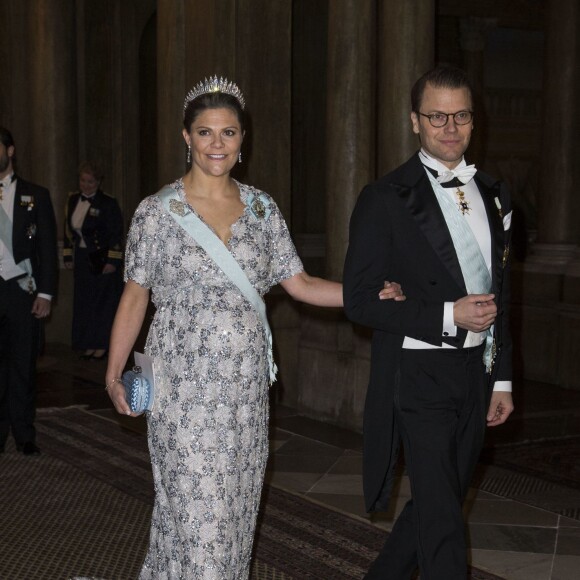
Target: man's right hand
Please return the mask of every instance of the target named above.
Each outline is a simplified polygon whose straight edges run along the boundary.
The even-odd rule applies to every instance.
[[[495,294],[477,294],[466,296],[456,301],[453,308],[454,320],[455,325],[466,330],[474,332],[481,332],[488,329],[494,323],[497,313],[497,306],[493,301]]]

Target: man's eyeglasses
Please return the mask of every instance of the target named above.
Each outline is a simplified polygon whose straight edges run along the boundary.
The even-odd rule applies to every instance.
[[[447,114],[438,112],[430,114],[424,114],[417,111],[417,114],[428,118],[430,123],[433,127],[440,128],[445,126],[448,122],[449,117],[452,117],[454,121],[457,125],[465,125],[471,122],[473,118],[473,111],[464,110],[454,113]]]

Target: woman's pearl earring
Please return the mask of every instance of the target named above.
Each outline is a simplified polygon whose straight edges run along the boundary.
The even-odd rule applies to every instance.
[[[242,155],[240,150],[238,157],[238,161],[241,165],[242,161]]]
[[[187,158],[187,163],[190,164],[191,162],[191,146],[189,143],[188,147]]]

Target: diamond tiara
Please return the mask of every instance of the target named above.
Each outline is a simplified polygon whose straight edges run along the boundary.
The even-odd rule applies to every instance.
[[[221,77],[218,79],[217,75],[200,82],[192,88],[186,96],[184,103],[184,113],[191,101],[202,95],[211,93],[220,92],[231,95],[238,100],[242,110],[245,108],[245,100],[243,95],[239,88],[235,83]]]

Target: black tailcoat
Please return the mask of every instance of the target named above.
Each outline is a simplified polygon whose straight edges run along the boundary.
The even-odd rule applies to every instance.
[[[35,406],[35,368],[40,336],[40,322],[31,312],[35,296],[22,289],[16,279],[0,282],[1,301],[0,308],[1,329],[0,335],[0,448],[4,448],[10,429],[18,447],[35,440],[34,418]],[[17,177],[12,219],[12,236],[13,256],[16,263],[29,258],[38,292],[52,296],[56,293],[58,262],[55,215],[48,190]]]
[[[55,296],[56,290],[58,267],[58,257],[56,235],[56,221],[48,189],[17,178],[13,214],[13,233],[12,238],[14,259],[16,263],[28,258],[31,262],[33,273],[36,283],[38,292]]]
[[[364,457],[363,478],[366,507],[369,511],[386,508],[392,481],[392,471],[396,460],[399,438],[393,418],[393,386],[404,337],[408,336],[438,346],[444,341],[456,347],[463,346],[467,331],[459,328],[456,337],[443,338],[442,334],[444,302],[453,302],[468,294],[453,243],[444,217],[423,166],[416,154],[397,169],[364,188],[359,197],[351,219],[349,244],[344,271],[344,297],[346,314],[352,321],[374,329],[371,352],[371,371],[364,413]],[[490,380],[511,380],[511,340],[508,327],[509,289],[509,229],[504,231],[503,218],[511,211],[509,195],[503,184],[478,170],[475,179],[484,201],[490,228],[492,252],[492,288],[498,308],[495,330],[497,356]],[[407,301],[379,300],[378,295],[385,280],[401,283]]]
[[[91,205],[86,215],[82,225],[81,231],[89,253],[101,250],[107,250],[106,263],[110,263],[120,270],[122,266],[123,218],[118,204],[115,198],[103,192],[99,189],[90,200]],[[63,257],[65,262],[73,262],[73,249],[80,241],[78,234],[72,229],[70,220],[79,200],[80,192],[69,193],[65,209],[65,231]]]
[[[82,238],[85,242],[87,248],[80,248],[81,237],[72,228],[71,219],[80,198],[80,192],[70,193],[67,201],[65,211],[65,235],[63,255],[65,263],[74,261],[74,292],[72,338],[72,347],[77,350],[108,349],[110,333],[122,290],[122,256],[123,220],[119,206],[115,198],[99,190],[89,200],[90,205],[81,226]],[[105,264],[110,264],[116,267],[115,272],[102,274],[102,269]],[[96,260],[92,258],[95,254],[100,257]]]

